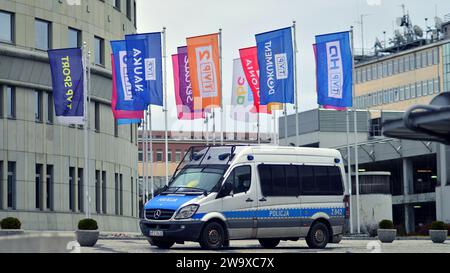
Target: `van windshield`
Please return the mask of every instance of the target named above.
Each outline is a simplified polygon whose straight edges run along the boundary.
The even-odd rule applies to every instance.
[[[178,173],[178,174],[173,180],[169,187],[169,191],[176,189],[177,192],[190,191],[204,191],[211,192],[216,186],[221,179],[228,168],[228,165],[207,165],[205,166],[194,166],[186,167]]]

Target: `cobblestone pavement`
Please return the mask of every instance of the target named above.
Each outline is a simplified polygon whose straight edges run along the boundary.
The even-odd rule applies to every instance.
[[[369,253],[373,252],[382,253],[450,253],[450,241],[444,244],[435,244],[428,240],[398,240],[391,244],[383,244],[378,241],[362,240],[344,240],[339,244],[330,244],[325,250],[312,250],[308,248],[304,240],[293,242],[281,242],[279,246],[275,249],[262,249],[257,241],[249,240],[244,241],[232,241],[229,249],[222,250],[217,253]],[[206,251],[201,250],[198,243],[187,243],[184,245],[175,245],[169,250],[161,250],[151,245],[145,240],[123,239],[117,239],[113,240],[99,240],[97,244],[94,248],[82,248],[81,253],[201,253]]]

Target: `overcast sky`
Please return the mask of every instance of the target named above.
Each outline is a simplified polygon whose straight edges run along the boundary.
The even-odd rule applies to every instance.
[[[175,130],[190,130],[190,122],[176,120],[172,66],[170,56],[176,52],[177,47],[185,45],[187,37],[218,32],[219,28],[223,28],[223,72],[224,96],[225,104],[229,104],[231,97],[232,67],[232,60],[238,57],[238,49],[255,45],[255,34],[290,26],[293,20],[297,20],[297,41],[299,49],[298,60],[299,103],[301,111],[317,108],[315,90],[315,67],[312,47],[315,35],[348,30],[351,25],[355,26],[355,48],[361,48],[361,38],[360,15],[364,14],[364,26],[365,48],[372,48],[376,37],[383,41],[383,31],[387,31],[387,38],[391,37],[394,29],[396,18],[402,15],[401,3],[405,5],[411,16],[413,23],[425,28],[425,17],[430,18],[429,25],[433,24],[435,15],[443,17],[450,12],[450,4],[448,0],[331,0],[176,0],[137,0],[138,16],[138,33],[160,31],[164,25],[167,29],[167,66],[169,103],[170,129]],[[154,129],[163,129],[163,116],[159,107],[153,107],[154,117],[153,121]],[[237,128],[243,132],[247,126],[243,123],[238,123],[236,127],[231,119],[226,119],[228,132]],[[263,118],[261,122],[263,131],[271,130],[269,125],[274,123]],[[247,130],[256,131],[254,124],[249,124]],[[202,122],[196,122],[196,130],[201,130]],[[292,107],[289,112],[293,112]]]

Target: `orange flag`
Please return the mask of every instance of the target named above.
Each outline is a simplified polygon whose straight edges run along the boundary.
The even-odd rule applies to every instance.
[[[210,108],[219,108],[221,105],[221,77],[220,64],[219,41],[218,33],[202,36],[187,38],[187,42],[189,65],[192,87],[194,98],[194,110],[200,110]]]

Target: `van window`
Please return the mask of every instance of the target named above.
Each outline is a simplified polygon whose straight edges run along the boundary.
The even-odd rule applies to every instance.
[[[239,166],[234,169],[227,179],[226,183],[230,183],[234,185],[233,192],[233,194],[236,194],[246,192],[250,189],[251,183],[251,167],[249,166]]]
[[[302,180],[302,195],[343,195],[343,185],[341,173],[338,167],[324,166],[300,166],[300,173],[304,173]]]
[[[258,170],[260,178],[262,193],[265,197],[274,196],[289,196],[312,195],[343,195],[343,186],[340,168],[333,166],[306,166],[284,165],[265,165],[258,165]]]

